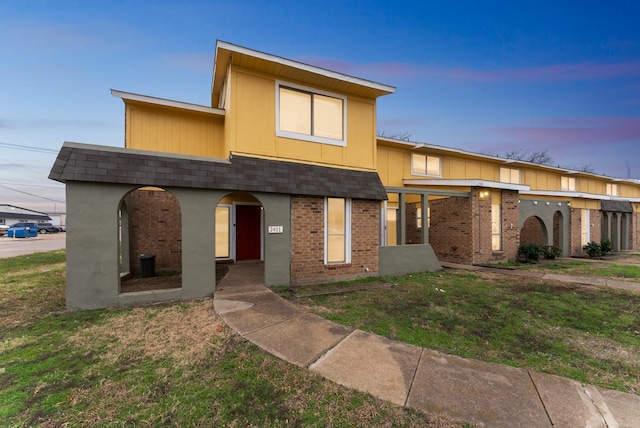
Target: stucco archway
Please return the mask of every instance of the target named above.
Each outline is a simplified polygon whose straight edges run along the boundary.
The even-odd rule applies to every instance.
[[[120,292],[144,291],[182,287],[182,228],[180,203],[170,191],[157,187],[141,187],[126,194],[122,199],[118,209],[120,224],[119,237],[120,261]],[[155,272],[154,279],[144,277],[144,273],[148,276],[149,272],[142,272],[142,263],[153,263]]]

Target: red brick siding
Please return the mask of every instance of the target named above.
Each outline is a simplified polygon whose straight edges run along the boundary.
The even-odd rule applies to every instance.
[[[582,219],[582,209],[576,209],[572,208],[571,210],[570,243],[570,248],[571,256],[585,255],[586,251],[583,249],[581,241]],[[603,217],[602,212],[598,210],[590,210],[590,241],[594,241],[599,243],[602,241],[603,231],[602,227]]]
[[[294,196],[292,200],[292,246],[291,269],[291,285],[298,285],[309,284],[370,276],[378,273],[380,223],[380,205],[379,201],[357,200],[352,200],[351,259],[351,263],[341,264],[324,264],[324,198],[320,197]]]
[[[542,220],[535,216],[531,216],[526,219],[522,227],[520,239],[522,244],[534,243],[541,246],[546,245],[545,240],[545,235]]]
[[[519,215],[519,211],[518,200],[519,196],[517,191],[510,191],[504,190],[502,193],[502,201],[501,205],[502,211],[502,252],[493,252],[493,260],[516,260],[518,248],[520,244]]]
[[[156,254],[155,265],[156,271],[181,271],[182,251],[181,226],[181,216],[179,204],[175,197],[167,191],[135,190],[127,198],[127,204],[130,215],[130,258],[131,274],[140,274],[140,264],[138,258],[140,254]]]
[[[418,205],[417,203],[405,203],[405,236],[406,244],[422,244],[422,238],[421,234],[422,232],[418,225],[417,209]]]
[[[473,239],[473,224],[471,216],[471,204],[469,198],[461,197],[451,197],[447,198],[434,200],[429,201],[430,211],[429,243],[440,260],[463,262],[471,262],[474,249],[472,241]]]

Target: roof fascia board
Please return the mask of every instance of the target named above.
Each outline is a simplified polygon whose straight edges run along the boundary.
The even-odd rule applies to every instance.
[[[457,187],[483,187],[510,190],[515,190],[519,192],[530,191],[530,186],[526,185],[506,183],[484,180],[479,180],[473,179],[469,180],[425,179],[404,179],[403,182],[406,185],[444,186]]]
[[[63,147],[101,151],[105,152],[120,153],[136,154],[150,156],[163,157],[173,159],[181,159],[203,161],[217,163],[229,164],[231,163],[229,159],[223,159],[173,153],[152,151],[120,147],[97,145],[74,142],[67,142],[69,141],[63,143]]]
[[[640,202],[640,198],[626,197],[617,197],[606,195],[577,192],[548,191],[533,190],[529,191],[524,191],[520,192],[522,195],[539,196],[565,197],[574,198],[588,199],[599,200],[615,200],[635,202]]]
[[[140,102],[185,110],[194,111],[220,116],[225,116],[226,112],[222,109],[214,108],[200,105],[177,101],[142,95],[111,89],[112,96],[120,98],[127,101],[136,101]]]
[[[403,145],[412,150],[428,149],[435,150],[468,156],[492,161],[498,163],[513,165],[519,165],[533,167],[537,169],[543,169],[566,175],[580,175],[587,178],[594,178],[610,182],[623,183],[628,183],[634,185],[640,185],[640,180],[636,179],[629,179],[610,177],[587,172],[574,170],[560,167],[556,167],[519,160],[501,158],[501,157],[476,153],[459,149],[432,144],[412,142],[394,139],[386,137],[376,136],[377,140],[398,145]]]
[[[229,51],[249,56],[309,72],[331,78],[389,93],[390,94],[395,92],[395,87],[348,75],[318,67],[262,52],[243,47],[219,40],[217,43],[217,49],[225,49]]]

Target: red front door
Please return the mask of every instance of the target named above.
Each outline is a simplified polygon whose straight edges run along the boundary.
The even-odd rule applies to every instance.
[[[236,205],[236,260],[260,260],[261,252],[261,229],[260,225],[261,211],[261,206],[245,205]]]

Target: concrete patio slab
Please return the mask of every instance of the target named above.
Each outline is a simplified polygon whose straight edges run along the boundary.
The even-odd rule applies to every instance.
[[[577,426],[593,428],[606,428],[607,424],[602,414],[593,401],[586,387],[576,381],[562,377],[534,372],[529,372],[554,427],[570,427]]]
[[[214,310],[220,315],[235,311],[248,309],[255,305],[249,302],[232,300],[214,300],[213,302]]]
[[[342,385],[370,393],[375,396],[399,405],[405,404],[421,354],[421,348],[387,339],[376,335],[356,330],[340,343],[317,361],[309,366],[311,370]]]
[[[407,403],[407,407],[412,407],[429,413],[446,415],[454,419],[491,427],[552,427],[551,423],[528,373],[524,370],[496,364],[470,360],[429,350],[424,350]]]
[[[585,277],[581,277],[565,275],[553,274],[545,273],[542,278],[545,279],[559,281],[569,283],[581,284],[602,286],[606,286],[608,282],[604,279],[598,278]]]
[[[314,315],[306,313],[299,317],[293,318],[246,335],[246,338],[268,352],[301,367],[307,367],[327,351],[337,344],[353,331],[352,328],[341,326]]]
[[[631,291],[640,292],[640,283],[635,283],[622,281],[612,280],[607,280],[607,286],[610,287],[618,289],[622,289]]]
[[[289,319],[301,316],[304,312],[297,307],[281,299],[252,306],[244,310],[238,310],[221,315],[223,319],[230,327],[243,336],[260,329],[266,328]]]
[[[640,426],[640,396],[601,388],[591,387],[599,392],[612,416],[613,420],[609,423],[608,427],[618,426],[621,428],[636,428]]]

